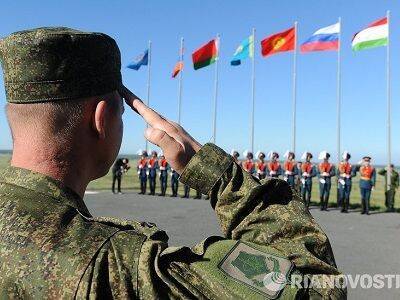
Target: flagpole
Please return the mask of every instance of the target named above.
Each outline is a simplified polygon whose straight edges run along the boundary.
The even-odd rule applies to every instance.
[[[218,51],[216,60],[215,65],[215,79],[214,100],[213,119],[213,132],[212,141],[215,145],[216,141],[216,131],[217,111],[217,107],[218,87],[218,66],[219,62],[220,42],[220,37],[218,33],[216,39],[218,49],[216,50]]]
[[[148,71],[147,90],[147,98],[146,105],[149,106],[150,104],[150,91],[151,73],[151,44],[152,46],[151,40],[149,40],[148,45]],[[149,143],[147,139],[145,139],[145,148],[146,152],[150,150],[148,148],[149,144]],[[146,122],[146,130],[149,126]]]
[[[387,161],[388,164],[387,169],[387,190],[389,190],[391,186],[391,173],[390,169],[391,161],[391,89],[390,56],[390,11],[388,10],[386,14],[387,20],[388,30],[386,59],[387,83],[387,156],[388,154]]]
[[[251,152],[254,153],[254,127],[255,117],[254,119],[255,113],[255,28],[252,29],[253,42],[253,46],[252,51],[253,49],[252,58],[252,73],[251,77],[252,83],[252,89],[251,93],[252,99],[251,120]]]
[[[296,150],[296,120],[297,98],[297,89],[296,85],[297,75],[297,26],[298,22],[296,21],[294,24],[295,34],[294,45],[293,66],[293,92],[292,123],[292,150],[295,154]]]
[[[179,73],[178,90],[178,124],[181,125],[181,110],[182,92],[182,87],[183,73],[183,69],[181,69]],[[180,46],[180,62],[183,63],[183,51],[184,43],[184,39],[182,36]]]
[[[337,62],[337,166],[338,168],[341,160],[341,33],[342,29],[341,18],[340,16],[338,19],[339,26],[338,41]],[[337,204],[339,205],[340,200],[339,189],[339,184],[338,182],[337,191]]]

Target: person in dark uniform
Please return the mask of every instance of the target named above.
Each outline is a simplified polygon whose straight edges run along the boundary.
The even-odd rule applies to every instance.
[[[309,207],[311,199],[312,187],[312,178],[316,176],[316,172],[315,167],[311,162],[311,160],[313,157],[311,153],[310,152],[306,152],[302,155],[302,159],[305,160],[302,164],[301,169],[302,178],[301,179],[302,186],[301,188],[301,192],[303,200],[304,201],[307,208]]]
[[[285,160],[283,168],[284,176],[284,180],[287,181],[290,186],[294,189],[295,187],[295,180],[296,176],[298,173],[298,171],[295,160],[295,156],[294,152],[288,151],[287,150],[283,158],[286,158],[286,162]]]
[[[347,213],[349,208],[349,204],[350,196],[352,185],[352,178],[355,175],[353,166],[351,165],[349,161],[351,157],[350,153],[344,151],[342,155],[342,160],[339,164],[337,169],[338,185],[338,194],[339,198],[338,205],[342,207],[341,210],[342,213]]]
[[[169,165],[165,158],[166,157],[162,154],[160,154],[160,159],[158,163],[160,172],[159,179],[160,177],[160,182],[161,192],[160,196],[165,196],[166,194],[168,177],[168,173]]]
[[[120,158],[115,161],[115,162],[112,168],[113,179],[112,186],[112,190],[113,194],[116,194],[115,189],[115,183],[117,180],[117,192],[122,195],[121,188],[121,181],[123,173],[126,173],[130,168],[129,163],[129,159],[125,158]]]
[[[274,151],[270,151],[267,156],[270,160],[267,164],[267,168],[268,176],[274,178],[279,178],[279,177],[282,173],[282,169],[280,163],[278,162],[279,156],[279,154],[278,153]]]
[[[296,164],[297,172],[295,176],[295,190],[300,194],[301,194],[302,184],[302,162],[298,160]]]
[[[256,154],[256,155],[258,158],[258,162],[255,164],[257,177],[261,180],[262,179],[266,178],[267,165],[265,161],[265,153],[260,151],[259,150]]]
[[[141,157],[139,161],[138,160],[137,170],[140,182],[140,190],[141,190],[139,194],[146,194],[147,182],[147,158],[148,156],[147,151],[140,151]]]
[[[171,185],[172,193],[171,197],[176,197],[178,196],[179,180],[179,175],[175,170],[171,168]]]
[[[319,189],[320,191],[320,207],[321,211],[328,211],[328,206],[331,187],[331,177],[335,176],[336,172],[335,173],[335,168],[333,164],[329,162],[330,154],[326,151],[322,151],[319,155],[319,160],[323,160],[318,166]]]
[[[376,180],[376,173],[375,169],[371,164],[371,157],[367,156],[364,156],[361,163],[356,168],[356,172],[360,171],[360,179],[359,183],[360,187],[362,209],[361,214],[369,215],[370,202],[371,192],[375,186]]]
[[[156,185],[157,171],[159,167],[158,165],[158,161],[157,157],[158,155],[156,151],[152,151],[151,153],[151,157],[148,161],[148,167],[147,172],[149,183],[150,188],[150,192],[149,195],[153,195],[154,197],[155,193]]]
[[[390,166],[390,179],[391,182],[388,190],[388,187],[387,182],[388,178],[387,173],[387,167],[378,171],[378,174],[384,176],[385,178],[385,205],[387,209],[386,211],[389,212],[394,212],[395,210],[394,205],[396,189],[397,190],[399,186],[399,173],[394,169],[394,165],[392,163]]]

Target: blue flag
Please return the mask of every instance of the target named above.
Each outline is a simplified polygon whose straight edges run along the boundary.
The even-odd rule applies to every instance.
[[[254,56],[254,38],[252,35],[250,36],[244,40],[242,42],[236,50],[233,57],[231,61],[231,66],[236,66],[241,64],[241,60]]]
[[[144,53],[135,58],[133,62],[126,67],[134,70],[139,70],[142,65],[148,66],[148,50],[145,50]]]

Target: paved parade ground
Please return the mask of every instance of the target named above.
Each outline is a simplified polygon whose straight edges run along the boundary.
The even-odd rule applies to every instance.
[[[356,274],[400,274],[400,261],[399,257],[400,241],[400,215],[396,213],[373,213],[369,216],[361,215],[358,210],[354,210],[347,214],[341,214],[336,208],[326,212],[321,212],[316,208],[311,207],[311,212],[326,232],[330,239],[339,269],[345,274],[352,274],[354,279]],[[112,216],[156,223],[158,227],[166,230],[170,238],[170,245],[176,246],[181,245],[191,246],[210,235],[221,235],[217,221],[208,201],[200,200],[165,197],[142,196],[132,192],[121,195],[113,195],[109,192],[86,193],[85,199],[90,211],[96,216]],[[400,299],[400,289],[363,289],[358,285],[357,289],[349,289],[349,299]]]

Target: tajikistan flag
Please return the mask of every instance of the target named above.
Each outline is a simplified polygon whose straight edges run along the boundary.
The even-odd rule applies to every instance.
[[[371,24],[365,29],[355,34],[352,41],[352,49],[355,51],[362,50],[375,47],[386,46],[388,41],[388,24],[386,16],[385,18],[376,21]]]

